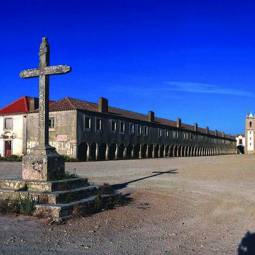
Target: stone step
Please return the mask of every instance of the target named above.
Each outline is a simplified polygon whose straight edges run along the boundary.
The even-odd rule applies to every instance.
[[[92,196],[72,202],[63,204],[58,204],[54,205],[50,204],[38,204],[35,206],[35,210],[34,215],[37,216],[45,218],[49,217],[56,221],[58,221],[69,218],[75,215],[80,211],[78,210],[82,210],[90,208],[94,206],[97,198],[96,194],[95,196]],[[117,193],[109,195],[110,194],[104,194],[100,196],[103,201],[104,201],[110,198],[120,195]],[[74,211],[77,210],[76,212]]]
[[[110,189],[109,191],[106,187],[103,188],[89,184],[87,179],[77,178],[72,178],[72,179],[56,181],[42,182],[34,181],[12,180],[0,181],[0,200],[22,201],[22,199],[31,198],[35,201],[35,215],[43,217],[49,217],[56,221],[70,217],[74,215],[80,214],[76,212],[88,212],[87,208],[94,210],[96,205],[100,205],[109,206],[104,202],[109,199],[118,195],[119,194]]]
[[[54,205],[60,203],[64,204],[72,202],[97,194],[98,188],[97,186],[84,186],[86,187],[81,187],[64,191],[47,192],[33,191],[21,191],[5,189],[0,189],[0,195],[1,199],[5,199],[16,200],[23,199],[29,196],[33,198],[37,203],[42,204],[49,204]]]
[[[63,191],[81,187],[89,186],[88,180],[85,178],[69,178],[71,179],[66,179],[55,181],[36,182],[30,181],[26,182],[27,186],[29,191],[51,192],[59,191]]]
[[[4,180],[0,179],[0,189],[5,189],[16,190],[20,190],[25,188],[26,186],[26,182],[22,180],[11,179],[9,180]]]
[[[96,186],[89,186],[85,187],[82,187],[65,191],[58,191],[50,193],[45,193],[46,197],[47,195],[47,200],[42,203],[55,204],[63,203],[63,204],[72,202],[97,194],[98,190],[98,187]]]
[[[27,197],[29,193],[26,191],[22,191],[7,189],[0,189],[0,199],[3,200],[16,200],[23,199]]]
[[[88,186],[89,184],[87,179],[85,178],[69,178],[71,179],[66,179],[54,181],[28,181],[11,179],[9,180],[0,180],[0,189],[9,190],[21,191],[22,190],[32,191],[47,192],[51,192],[64,190],[68,190],[81,187]]]

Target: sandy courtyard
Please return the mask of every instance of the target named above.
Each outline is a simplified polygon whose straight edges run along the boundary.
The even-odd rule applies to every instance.
[[[46,225],[43,220],[30,217],[18,216],[0,216],[0,254],[141,254],[237,254],[238,245],[247,231],[255,232],[255,156],[232,155],[226,156],[156,159],[79,163],[66,163],[66,169],[77,174],[88,177],[91,182],[116,184],[124,192],[130,192],[133,199],[128,205],[88,217],[71,219],[64,225]],[[7,178],[20,176],[21,164],[0,162],[0,178]]]

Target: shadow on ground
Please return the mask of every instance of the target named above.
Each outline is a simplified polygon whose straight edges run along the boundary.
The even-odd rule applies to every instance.
[[[240,255],[255,255],[255,233],[252,233],[248,231],[242,239],[241,242],[238,247],[237,254]]]
[[[126,188],[128,185],[129,184],[136,182],[138,182],[146,179],[155,177],[160,175],[167,174],[178,174],[177,169],[171,169],[173,170],[163,171],[155,171],[151,173],[153,174],[148,176],[142,177],[137,179],[122,183],[118,184],[115,184],[111,186],[114,190],[118,190]]]

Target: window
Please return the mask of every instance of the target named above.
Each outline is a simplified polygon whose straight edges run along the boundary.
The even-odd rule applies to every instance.
[[[111,125],[111,129],[114,133],[117,129],[117,122],[114,120],[113,119]]]
[[[162,134],[162,129],[159,129],[159,135],[161,138]]]
[[[49,128],[53,129],[54,127],[55,129],[55,118],[54,117],[50,117],[49,120]]]
[[[140,124],[138,127],[138,134],[141,135],[142,135],[142,126]]]
[[[125,131],[125,124],[122,120],[120,123],[120,133],[124,133]]]
[[[91,129],[91,118],[86,116],[85,119],[85,129],[88,129],[86,130]]]
[[[166,137],[169,137],[169,132],[170,131],[166,130]]]
[[[96,130],[98,131],[102,131],[102,120],[100,119],[96,119]]]
[[[147,137],[149,133],[149,129],[146,125],[144,128],[144,133]]]
[[[13,128],[13,119],[11,118],[8,118],[4,119],[4,128],[8,130],[12,130]]]
[[[251,129],[252,126],[252,122],[250,120],[249,125]]]
[[[242,139],[239,139],[239,144],[242,145]]]
[[[135,125],[132,123],[130,123],[130,133],[133,134],[135,133]]]

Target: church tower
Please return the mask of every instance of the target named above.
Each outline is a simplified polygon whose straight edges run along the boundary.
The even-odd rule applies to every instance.
[[[246,123],[245,134],[246,140],[245,153],[250,154],[255,154],[255,114],[254,116],[251,112],[246,118]]]

